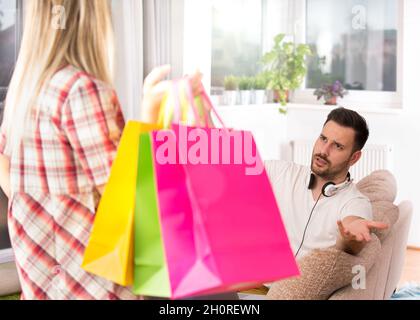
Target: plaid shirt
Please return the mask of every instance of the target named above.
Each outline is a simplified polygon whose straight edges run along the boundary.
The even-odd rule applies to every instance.
[[[130,290],[85,272],[81,267],[83,256],[89,237],[99,199],[95,188],[106,183],[124,125],[124,120],[114,89],[71,66],[67,66],[56,73],[47,86],[39,96],[36,103],[40,110],[38,120],[33,112],[30,125],[26,127],[20,147],[9,153],[8,141],[4,128],[0,130],[0,152],[10,157],[11,189],[12,193],[8,212],[9,230],[21,284],[23,299],[135,299]]]

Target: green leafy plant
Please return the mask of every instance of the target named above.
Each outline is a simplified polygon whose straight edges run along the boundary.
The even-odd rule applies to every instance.
[[[284,42],[285,34],[278,34],[274,40],[274,46],[271,51],[267,52],[262,58],[262,62],[266,69],[268,77],[268,88],[277,92],[281,105],[284,106],[287,104],[288,91],[298,89],[303,81],[307,72],[306,57],[312,55],[312,51],[308,45],[302,44],[297,45],[292,42]]]
[[[234,91],[238,89],[238,78],[234,76],[226,76],[224,80],[224,87],[226,91]]]
[[[239,90],[250,90],[253,88],[254,84],[254,78],[248,77],[241,77],[240,79],[239,77],[238,84]]]
[[[254,85],[253,89],[258,90],[266,90],[268,86],[269,81],[268,78],[268,73],[266,72],[264,72],[257,75],[254,80]]]

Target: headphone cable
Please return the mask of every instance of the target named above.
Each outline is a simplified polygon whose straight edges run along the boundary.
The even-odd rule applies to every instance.
[[[308,227],[311,220],[311,218],[316,207],[321,198],[322,194],[322,192],[321,192],[315,204],[312,209],[307,223],[305,227],[301,243],[297,252],[295,255],[295,260],[298,255],[303,245],[305,237],[307,230]]]

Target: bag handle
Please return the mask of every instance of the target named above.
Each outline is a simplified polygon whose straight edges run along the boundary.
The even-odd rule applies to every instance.
[[[173,113],[174,111],[173,123],[179,123],[181,118],[181,109],[179,95],[179,82],[178,80],[174,80],[173,83],[172,88],[174,96],[174,101],[175,107]]]
[[[186,76],[185,80],[187,96],[189,102],[192,107],[196,121],[197,125],[201,127],[201,120],[197,110],[198,110],[198,107],[195,101],[193,92],[192,88],[191,79],[187,77]],[[205,121],[205,125],[206,127],[210,127],[208,116],[206,112],[203,112]]]
[[[214,107],[212,102],[207,93],[202,83],[200,83],[201,89],[201,93],[202,97],[204,100],[204,105],[207,105],[208,109],[209,112],[213,112],[224,129],[226,129],[224,122],[219,114]]]
[[[194,100],[191,89],[187,80],[187,77],[180,80],[173,80],[172,91],[174,102],[174,110],[172,111],[173,115],[172,119],[172,123],[177,124],[187,120],[189,106],[184,107],[184,103],[182,103],[181,99],[185,98],[187,103],[190,105],[194,114],[195,124],[197,126],[201,126],[201,120],[197,110],[198,109]],[[209,124],[207,115],[205,113],[205,124],[208,128]]]
[[[181,95],[184,93],[185,98],[191,107],[194,115],[195,121],[197,126],[202,127],[202,122],[198,110],[199,108],[193,94],[192,83],[191,79],[187,76],[182,79],[173,81],[170,91],[172,91],[172,97],[174,100],[174,107],[172,111],[172,123],[178,123],[187,119],[188,109],[183,107],[181,101]],[[204,117],[204,127],[212,127],[213,123],[209,115],[213,112],[222,126],[223,129],[226,129],[224,122],[214,107],[201,82],[200,85],[200,94],[197,98],[201,99],[200,108]],[[161,117],[165,114],[165,110],[161,110],[160,117]],[[167,95],[170,95],[169,91]]]
[[[204,109],[205,108],[207,107],[207,111],[209,111],[209,113],[213,112],[224,129],[226,128],[226,127],[223,121],[220,116],[215,109],[209,97],[208,96],[202,83],[200,83],[201,99],[202,97]],[[186,80],[187,84],[187,92],[189,100],[190,103],[193,108],[197,122],[199,119],[196,111],[198,108],[194,98],[192,87],[191,79],[187,78]],[[205,123],[208,128],[210,123],[206,110],[202,110],[204,111]]]

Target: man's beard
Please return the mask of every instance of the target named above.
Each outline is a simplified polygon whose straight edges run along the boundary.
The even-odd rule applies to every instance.
[[[311,167],[312,172],[321,178],[327,181],[334,181],[337,176],[339,176],[343,173],[347,173],[350,166],[349,164],[350,162],[350,158],[346,161],[333,167],[332,168],[331,163],[324,155],[320,154],[314,154],[312,158]],[[316,157],[318,157],[327,163],[327,165],[325,169],[319,169],[315,167],[314,162]]]

